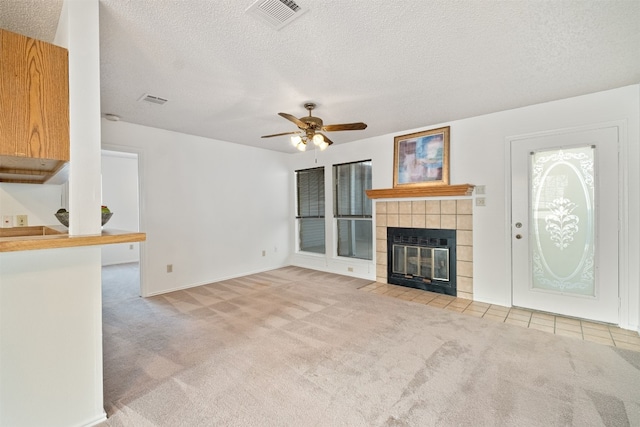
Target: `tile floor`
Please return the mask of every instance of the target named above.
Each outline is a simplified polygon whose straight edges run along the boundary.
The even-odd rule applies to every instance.
[[[637,332],[621,329],[615,326],[524,309],[498,306],[411,288],[375,282],[360,288],[364,291],[402,299],[457,312],[472,316],[515,325],[528,328],[607,345],[633,350],[640,352],[640,336]]]

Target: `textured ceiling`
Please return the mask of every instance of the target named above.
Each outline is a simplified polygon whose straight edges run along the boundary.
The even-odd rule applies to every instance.
[[[124,121],[280,151],[293,152],[286,136],[261,140],[261,135],[297,130],[294,124],[276,115],[280,111],[304,117],[303,102],[314,101],[319,105],[313,113],[327,124],[363,121],[369,125],[365,131],[332,132],[328,135],[337,144],[373,136],[424,127],[443,122],[619,87],[640,82],[640,1],[489,1],[365,0],[348,2],[335,0],[295,0],[308,11],[279,32],[244,12],[254,0],[100,0],[101,74],[101,112],[117,114]],[[50,19],[57,20],[60,1],[0,0],[0,27],[49,40],[53,38]],[[169,100],[162,106],[137,101],[145,92]]]
[[[62,7],[63,0],[0,0],[0,28],[8,30],[34,38],[47,41],[52,41],[55,35]]]

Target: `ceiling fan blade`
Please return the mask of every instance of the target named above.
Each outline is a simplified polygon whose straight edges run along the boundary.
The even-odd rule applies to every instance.
[[[304,122],[292,115],[285,113],[278,113],[280,116],[288,120],[289,120],[298,126],[299,128],[304,130],[308,128],[308,124]]]
[[[322,130],[327,132],[334,131],[357,130],[362,130],[367,128],[367,124],[360,122],[356,122],[358,123],[339,124],[327,125],[323,126]]]
[[[286,135],[297,134],[300,132],[298,131],[295,131],[291,132],[287,132],[275,134],[267,135],[262,136],[261,138],[268,138],[273,137]]]
[[[322,136],[327,144],[329,145],[333,144],[333,140],[332,142],[325,134],[318,132],[316,133],[321,135],[322,135]]]

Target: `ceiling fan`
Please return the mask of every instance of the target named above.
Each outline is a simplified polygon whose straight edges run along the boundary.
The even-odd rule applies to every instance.
[[[292,135],[291,140],[292,144],[301,151],[305,151],[307,143],[311,142],[323,150],[333,143],[323,132],[354,130],[361,130],[366,129],[367,125],[361,122],[344,124],[340,124],[324,125],[321,118],[312,116],[312,110],[316,107],[316,103],[304,103],[304,108],[308,110],[308,116],[299,118],[286,113],[277,113],[282,117],[292,122],[298,126],[299,130],[295,131],[262,136],[262,138],[267,138],[286,135]]]

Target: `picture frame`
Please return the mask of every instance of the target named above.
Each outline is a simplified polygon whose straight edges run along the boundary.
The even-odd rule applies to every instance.
[[[449,151],[450,127],[443,127],[394,137],[394,165],[393,188],[428,186],[449,185]]]

